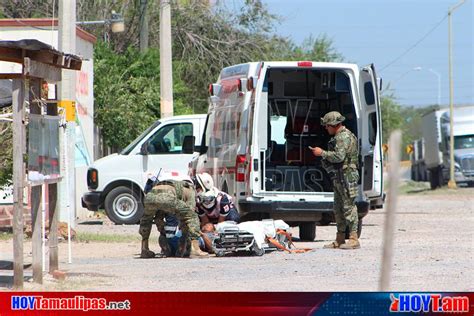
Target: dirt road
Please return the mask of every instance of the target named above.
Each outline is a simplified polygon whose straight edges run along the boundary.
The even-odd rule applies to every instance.
[[[301,254],[287,254],[280,252],[267,253],[262,257],[247,256],[203,259],[197,260],[171,258],[161,259],[138,259],[139,243],[138,238],[128,241],[105,243],[94,242],[73,244],[73,264],[67,264],[67,244],[60,244],[60,268],[68,273],[66,281],[60,282],[45,276],[45,283],[41,286],[25,282],[25,290],[82,290],[121,291],[378,291],[382,249],[382,237],[385,214],[384,210],[371,211],[364,221],[360,250],[350,251],[321,249],[323,245],[335,236],[335,226],[317,227],[317,237],[315,242],[309,243],[296,242],[297,246],[315,248],[312,252]],[[474,291],[473,268],[474,188],[465,188],[454,192],[446,189],[400,196],[396,218],[394,261],[391,286],[392,291]],[[99,232],[105,234],[138,235],[138,226],[77,225],[77,231]],[[0,241],[0,262],[12,259],[12,240]],[[7,280],[12,271],[0,270],[0,289],[8,289]],[[31,242],[25,243],[25,262],[31,262]],[[158,250],[156,233],[154,231],[152,249]],[[298,236],[298,229],[293,229],[294,236]],[[31,275],[31,271],[27,270],[25,275]]]

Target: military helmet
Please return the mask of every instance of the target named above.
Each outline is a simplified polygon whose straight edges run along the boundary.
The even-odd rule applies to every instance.
[[[341,115],[338,111],[333,111],[326,113],[322,119],[321,117],[321,125],[325,125],[323,126],[329,125],[333,126],[343,122],[345,119],[345,117]]]

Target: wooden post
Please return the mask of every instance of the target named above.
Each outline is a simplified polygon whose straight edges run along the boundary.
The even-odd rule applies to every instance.
[[[398,190],[400,174],[399,173],[401,142],[401,130],[396,130],[390,135],[389,144],[390,151],[389,152],[389,171],[388,175],[389,179],[389,185],[387,199],[387,204],[384,228],[384,235],[380,282],[379,287],[379,291],[390,291],[390,282],[392,266],[394,230],[395,226],[395,213],[397,209]]]
[[[13,285],[15,289],[22,289],[24,276],[23,265],[23,205],[24,175],[25,177],[23,158],[25,140],[24,121],[24,103],[27,92],[23,78],[19,79],[13,79],[12,84],[13,125],[13,204],[14,208],[13,221],[13,250],[14,260],[13,264],[14,268],[14,278]]]
[[[31,187],[31,204],[32,236],[32,252],[33,278],[34,282],[42,284],[43,280],[42,251],[43,253],[42,240],[42,228],[43,224],[42,220],[41,205],[42,189],[41,185],[36,185]],[[30,84],[30,89],[32,92],[29,99],[30,107],[30,114],[34,114],[41,115],[41,105],[40,101],[41,95],[41,81],[36,78],[30,78],[29,82]],[[36,171],[41,172],[41,169]]]
[[[51,275],[54,271],[59,269],[58,250],[58,222],[59,206],[57,202],[58,183],[53,183],[48,185],[48,204],[49,226],[49,236],[48,240],[49,246],[49,272]],[[52,102],[47,104],[47,114],[53,116],[58,116],[57,106],[57,102]]]
[[[31,205],[32,227],[32,254],[33,276],[33,280],[34,282],[42,284],[43,280],[42,265],[42,240],[41,231],[42,219],[40,205],[41,207],[42,185],[36,185],[31,187]]]
[[[57,190],[58,186],[56,182],[48,185],[48,191],[49,223],[49,273],[52,274],[54,270],[58,270],[59,266],[58,261],[58,215],[59,213],[57,199]]]

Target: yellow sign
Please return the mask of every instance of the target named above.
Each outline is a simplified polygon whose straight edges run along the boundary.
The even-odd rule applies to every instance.
[[[71,122],[75,121],[75,101],[69,100],[61,100],[59,101],[58,102],[58,106],[64,108],[66,113],[66,120],[67,122]]]
[[[413,144],[410,144],[406,146],[406,153],[409,154],[413,153],[414,149],[414,148]]]

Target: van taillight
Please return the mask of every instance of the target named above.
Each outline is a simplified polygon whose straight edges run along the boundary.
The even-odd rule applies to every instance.
[[[246,167],[246,155],[237,155],[236,160],[236,181],[239,182],[243,182],[245,181]]]
[[[213,92],[214,92],[213,89],[213,84],[211,84],[213,83],[209,84],[209,86],[208,90],[210,95],[213,96],[214,95]]]
[[[297,66],[300,67],[312,67],[312,61],[299,61],[298,63],[297,61]]]
[[[98,172],[97,170],[93,168],[89,168],[87,174],[87,184],[89,189],[97,189],[98,185]]]

